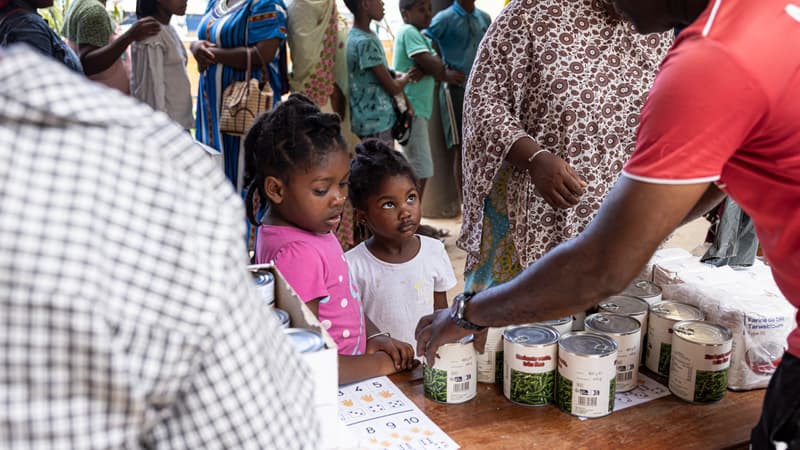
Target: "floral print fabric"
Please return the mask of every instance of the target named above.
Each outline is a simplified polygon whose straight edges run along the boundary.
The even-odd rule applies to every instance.
[[[481,45],[468,84],[464,109],[464,218],[458,244],[468,252],[466,268],[468,273],[495,250],[490,244],[483,247],[484,202],[489,195],[494,195],[493,203],[504,202],[508,213],[508,228],[521,267],[526,267],[556,245],[577,235],[588,225],[634,149],[635,133],[639,120],[639,114],[660,62],[672,42],[671,33],[641,35],[612,12],[610,5],[602,1],[517,0],[511,3],[490,27]],[[572,165],[588,184],[579,204],[568,210],[554,209],[536,194],[529,174],[505,163],[505,158],[514,142],[528,136]],[[497,177],[502,168],[510,171],[509,177]]]

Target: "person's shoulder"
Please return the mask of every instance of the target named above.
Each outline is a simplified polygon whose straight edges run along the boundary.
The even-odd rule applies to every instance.
[[[445,246],[443,242],[438,239],[417,234],[417,235],[420,240],[421,248],[427,251],[437,252],[441,251],[445,251]]]
[[[489,22],[491,22],[491,17],[486,11],[479,9],[476,8],[477,15]]]

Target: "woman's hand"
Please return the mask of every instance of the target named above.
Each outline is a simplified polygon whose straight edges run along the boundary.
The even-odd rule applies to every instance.
[[[384,335],[371,338],[367,341],[366,354],[372,354],[379,351],[387,353],[391,358],[397,371],[411,369],[418,363],[414,358],[414,350],[410,344],[396,340]]]
[[[536,192],[552,207],[562,209],[567,209],[577,205],[587,184],[570,165],[558,156],[548,151],[543,151],[534,158],[532,165],[528,170],[532,177]]]
[[[201,72],[205,71],[209,66],[216,63],[214,53],[210,50],[216,47],[216,45],[206,40],[193,41],[189,48],[198,64],[198,70]]]

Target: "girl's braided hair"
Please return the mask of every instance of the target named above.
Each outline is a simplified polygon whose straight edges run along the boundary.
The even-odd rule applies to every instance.
[[[369,139],[356,146],[356,156],[351,162],[350,167],[349,190],[349,196],[354,209],[367,210],[367,196],[378,191],[383,180],[392,176],[406,176],[410,178],[415,186],[419,187],[419,181],[413,168],[403,154],[391,148],[382,142],[374,139]]]
[[[292,173],[297,170],[306,170],[323,161],[328,154],[337,151],[346,151],[346,145],[341,133],[341,121],[337,114],[321,112],[315,103],[302,94],[292,94],[286,101],[282,102],[271,112],[263,114],[256,120],[247,134],[244,142],[247,194],[245,202],[249,221],[255,225],[259,225],[254,213],[259,207],[268,204],[268,199],[265,189],[265,181],[268,175],[288,182]]]

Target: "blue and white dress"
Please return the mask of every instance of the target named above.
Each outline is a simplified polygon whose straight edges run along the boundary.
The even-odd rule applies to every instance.
[[[256,45],[260,41],[277,38],[283,43],[286,37],[286,8],[283,0],[244,0],[237,4],[233,1],[230,7],[228,0],[210,0],[205,14],[198,28],[198,38],[212,43],[221,48],[231,48]],[[244,137],[220,133],[219,127],[219,117],[222,94],[227,86],[235,81],[242,81],[246,79],[246,70],[237,69],[220,64],[214,64],[209,66],[200,76],[197,102],[196,125],[196,139],[223,154],[225,173],[240,192],[243,187],[244,159],[239,150]],[[280,45],[273,60],[267,65],[274,97],[278,101],[283,90],[280,71],[280,54],[286,46]],[[252,77],[261,80],[261,67],[253,67]],[[253,61],[253,66],[258,66],[259,61]],[[245,30],[247,30],[247,42],[245,42]]]

